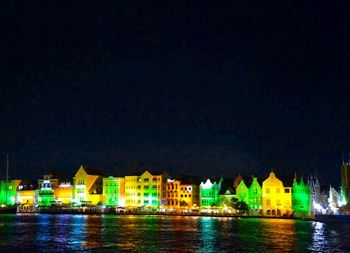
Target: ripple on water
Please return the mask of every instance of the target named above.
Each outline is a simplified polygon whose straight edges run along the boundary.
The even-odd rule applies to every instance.
[[[1,252],[12,251],[63,252],[80,250],[85,251],[95,250],[108,251],[185,252],[301,252],[307,251],[316,252],[350,252],[350,224],[330,224],[315,222],[288,220],[251,218],[243,219],[228,218],[194,217],[145,216],[77,215],[0,215],[0,242]]]

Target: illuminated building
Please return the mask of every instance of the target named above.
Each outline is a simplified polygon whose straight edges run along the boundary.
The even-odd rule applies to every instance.
[[[341,185],[343,193],[343,197],[345,200],[345,204],[348,203],[349,203],[350,195],[350,164],[348,163],[343,162],[343,163],[341,167]]]
[[[249,209],[251,214],[256,214],[254,215],[261,214],[262,208],[262,189],[256,177],[253,177],[253,180],[249,188],[249,204],[248,202]]]
[[[38,205],[41,206],[51,206],[55,201],[55,196],[54,192],[57,187],[58,187],[59,181],[56,177],[55,173],[53,172],[49,172],[44,175],[44,179],[39,179],[38,182]]]
[[[169,207],[180,207],[180,181],[173,179],[169,179],[167,180],[166,195],[166,205]]]
[[[172,207],[192,207],[199,206],[199,187],[198,187],[200,180],[196,177],[185,175],[177,175],[172,179],[168,179],[167,186],[167,206]]]
[[[125,202],[126,206],[158,206],[166,204],[166,194],[167,174],[163,172],[150,171],[146,171],[141,174],[129,176],[125,176]]]
[[[97,169],[85,168],[81,166],[73,178],[73,199],[75,205],[96,205],[102,203],[102,172]]]
[[[238,200],[244,202],[248,205],[249,205],[249,190],[245,183],[243,179],[242,179],[238,185],[236,189],[236,196]]]
[[[224,186],[223,188],[222,186],[219,195],[219,207],[233,207],[233,199],[236,198],[236,194],[235,196],[233,188],[229,187],[224,190]]]
[[[54,193],[55,199],[58,205],[59,204],[67,205],[71,204],[72,200],[72,185],[70,181],[71,180],[62,180],[59,184],[57,188],[55,188]]]
[[[317,214],[325,214],[328,206],[327,194],[325,192],[321,192],[321,187],[318,178],[317,178],[312,175],[311,175],[308,181],[310,186],[312,202],[312,213]]]
[[[141,196],[142,192],[141,185],[141,180],[140,176],[136,175],[132,175],[134,176],[125,176],[125,205],[128,206],[142,206],[141,202],[142,198]]]
[[[15,205],[16,203],[16,198],[17,188],[20,183],[20,180],[3,180],[1,181],[0,182],[0,205],[9,205],[7,206]]]
[[[200,205],[199,204],[199,193],[198,186],[194,184],[186,184],[181,182],[180,187],[180,206],[186,206],[191,207]]]
[[[334,188],[330,186],[329,191],[328,206],[328,210],[327,210],[329,214],[338,214],[339,209],[338,207],[338,203],[339,195],[338,193]]]
[[[38,190],[37,183],[36,181],[32,181],[22,180],[20,184],[18,185],[17,190],[17,203],[19,206],[18,210],[19,209],[20,211],[29,212],[33,211],[35,207],[38,203]]]
[[[215,182],[213,184],[209,178],[205,183],[201,182],[200,187],[200,203],[201,207],[207,207],[218,206],[219,204],[219,193],[221,188],[221,184],[223,180],[222,176],[217,184],[217,182],[213,181]]]
[[[103,178],[103,203],[104,205],[113,207],[118,206],[124,206],[125,204],[125,179],[121,177],[115,177],[109,176],[111,177]]]
[[[296,216],[300,217],[305,216],[309,216],[311,213],[312,197],[310,187],[308,184],[305,184],[303,178],[300,179],[300,183],[297,182],[297,178],[295,177],[293,182],[292,193],[292,201],[293,211]]]
[[[279,216],[284,215],[290,215],[292,212],[292,208],[291,187],[284,187],[282,181],[278,179],[273,171],[272,171],[267,179],[262,183],[262,187],[263,213],[265,215]]]

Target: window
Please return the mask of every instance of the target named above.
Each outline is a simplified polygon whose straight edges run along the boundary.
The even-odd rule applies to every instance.
[[[276,193],[280,193],[280,188],[277,188],[276,191]]]
[[[147,182],[149,181],[149,178],[144,178],[144,181]]]
[[[266,201],[266,205],[270,205],[270,200],[268,198]]]
[[[270,188],[266,188],[266,193],[270,193]]]
[[[289,189],[285,189],[285,193],[290,193],[290,190]]]

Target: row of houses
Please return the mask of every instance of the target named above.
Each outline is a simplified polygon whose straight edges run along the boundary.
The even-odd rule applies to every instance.
[[[1,181],[0,188],[0,205],[20,205],[23,210],[31,210],[35,207],[46,207],[54,205],[69,206],[93,206],[98,205],[112,207],[126,207],[130,208],[143,207],[165,207],[169,209],[193,208],[230,210],[235,209],[241,209],[253,215],[264,215],[281,216],[285,215],[308,216],[316,212],[335,211],[341,204],[340,195],[334,188],[330,188],[329,194],[321,192],[318,180],[311,177],[305,181],[301,178],[295,177],[291,186],[285,186],[272,170],[267,178],[261,182],[256,177],[244,178],[239,175],[233,179],[228,179],[222,177],[205,179],[189,176],[178,176],[170,177],[166,172],[148,170],[141,173],[119,177],[105,177],[100,170],[85,168],[81,166],[72,179],[59,179],[55,172],[48,172],[40,179],[36,181],[16,180]]]

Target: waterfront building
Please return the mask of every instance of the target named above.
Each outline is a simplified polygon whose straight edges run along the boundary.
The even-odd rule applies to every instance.
[[[52,172],[45,173],[44,178],[38,180],[38,205],[41,206],[51,206],[55,201],[55,195],[54,193],[59,184],[59,179],[57,179],[56,174],[55,172],[51,171]]]
[[[60,205],[67,205],[71,204],[73,195],[72,190],[73,187],[70,180],[61,180],[57,188],[55,188],[54,193],[56,203]]]
[[[180,188],[180,192],[179,196],[180,204],[181,207],[194,207],[199,206],[199,190],[198,185],[189,183],[182,183],[181,181]]]
[[[262,214],[262,189],[256,177],[255,178],[254,176],[251,184],[249,188],[249,202],[248,204],[250,213],[255,215]]]
[[[167,204],[166,203],[166,191],[167,181],[168,175],[164,172],[160,172],[147,170],[141,174],[133,175],[129,176],[125,176],[125,200],[126,206],[153,206],[155,207]]]
[[[171,179],[167,179],[166,194],[166,206],[171,207],[180,207],[180,186],[180,182],[179,180]],[[183,193],[182,194],[183,196]]]
[[[222,186],[220,191],[219,198],[219,207],[227,208],[232,208],[233,206],[234,199],[236,199],[236,196],[233,188],[231,187],[225,188],[225,190],[221,190],[224,188]]]
[[[7,205],[12,206],[10,205],[15,205],[16,201],[16,198],[17,188],[21,181],[22,180],[1,180],[0,183],[0,205]]]
[[[343,193],[343,198],[345,199],[344,204],[345,204],[349,203],[350,197],[350,164],[343,161],[343,163],[341,167],[341,185]]]
[[[329,192],[328,204],[328,208],[327,212],[330,214],[338,214],[339,209],[338,206],[339,193],[336,190],[336,189],[331,186],[330,185]]]
[[[273,171],[271,171],[269,176],[264,182],[263,180],[262,186],[263,214],[270,216],[270,215],[275,216],[290,215],[292,212],[292,206],[291,187],[284,187],[282,181],[278,179]]]
[[[73,196],[73,200],[75,205],[96,205],[102,203],[102,180],[103,174],[101,170],[97,169],[85,168],[82,165],[78,170],[73,178],[73,190],[72,188]]]
[[[244,181],[244,179],[242,179],[238,185],[236,189],[236,196],[238,200],[244,202],[248,205],[249,205],[249,190]]]
[[[312,203],[312,196],[310,187],[308,183],[305,184],[303,178],[301,177],[299,184],[296,177],[295,177],[293,182],[292,193],[292,202],[293,212],[296,216],[300,217],[304,216],[308,216],[311,214],[312,208],[311,209]]]
[[[111,177],[103,178],[103,204],[107,206],[113,206],[111,207],[120,206],[124,206],[125,204],[125,179],[121,177],[117,177],[109,176]]]
[[[37,181],[34,181],[22,180],[18,186],[17,189],[17,203],[19,206],[19,211],[30,212],[34,210],[36,205],[38,204],[38,188]]]
[[[221,189],[221,185],[223,180],[222,176],[218,182],[217,182],[213,180],[213,184],[209,178],[205,183],[201,182],[200,187],[200,206],[203,207],[209,207],[218,206],[219,204],[219,193]]]
[[[141,180],[140,175],[128,175],[130,176],[125,176],[125,205],[127,206],[131,206],[135,207],[138,206],[142,206],[141,202],[142,198],[141,196],[142,192],[141,185]]]

